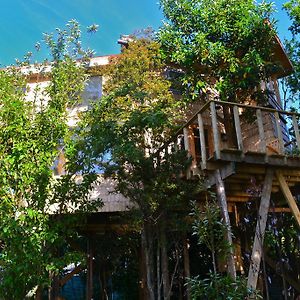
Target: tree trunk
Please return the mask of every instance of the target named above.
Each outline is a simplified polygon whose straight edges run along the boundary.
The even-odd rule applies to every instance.
[[[146,276],[148,295],[148,299],[151,300],[155,300],[155,294],[154,289],[155,291],[154,282],[154,271],[153,246],[153,235],[151,226],[145,222],[141,237],[143,250],[145,256]]]
[[[184,265],[184,282],[186,285],[186,300],[190,300],[190,286],[191,285],[187,284],[186,279],[190,278],[190,263],[188,245],[188,241],[186,237],[186,235],[183,239],[183,247]]]
[[[93,248],[93,242],[91,237],[89,237],[88,240],[88,246],[87,266],[87,282],[86,299],[88,300],[92,300],[93,298],[93,255],[94,257]]]
[[[165,224],[162,224],[160,228],[160,234],[161,254],[161,266],[162,270],[163,288],[164,300],[168,300],[170,299],[171,289],[169,277],[168,257],[167,248],[167,241],[166,237]]]
[[[160,257],[161,255],[160,248],[160,244],[158,241],[157,246],[157,251],[156,260],[157,282],[157,299],[160,300],[161,300],[161,269],[160,264],[161,266],[161,261]]]
[[[230,276],[235,280],[236,278],[236,270],[235,266],[234,253],[232,237],[231,226],[230,221],[227,204],[225,189],[224,183],[221,177],[220,171],[218,168],[215,173],[216,185],[217,196],[223,217],[223,221],[226,226],[226,235],[225,237],[228,243],[229,247],[229,252],[227,256],[227,271]]]

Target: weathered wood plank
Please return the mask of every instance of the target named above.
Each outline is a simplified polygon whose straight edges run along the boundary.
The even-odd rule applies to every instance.
[[[300,212],[296,202],[293,196],[285,179],[280,170],[275,173],[278,180],[280,188],[284,196],[287,201],[290,208],[294,216],[299,227],[300,227]]]
[[[228,269],[227,271],[230,276],[234,279],[236,279],[236,270],[235,265],[234,252],[232,238],[232,234],[230,220],[228,210],[227,202],[224,183],[222,179],[220,170],[218,168],[215,172],[215,174],[216,188],[218,201],[220,206],[223,217],[224,224],[226,225],[226,237],[225,237],[228,243],[229,247],[229,252],[227,256],[227,263]]]
[[[207,162],[206,151],[205,134],[203,122],[202,115],[200,112],[198,115],[198,124],[199,130],[200,144],[201,154],[202,168],[205,169],[206,169],[206,164]]]
[[[233,108],[234,118],[236,134],[237,138],[238,148],[240,150],[243,152],[244,150],[243,143],[243,139],[241,129],[239,114],[239,111],[238,106],[235,105]]]
[[[266,151],[266,140],[264,130],[263,124],[262,113],[261,109],[257,109],[256,112],[257,121],[259,134],[259,140],[260,138],[259,145],[259,151],[265,153]]]
[[[269,210],[271,193],[273,177],[274,177],[274,172],[272,169],[268,169],[266,173],[259,210],[257,223],[256,228],[254,241],[252,250],[251,261],[248,277],[247,284],[248,289],[256,289],[260,266],[262,256],[264,237],[267,219],[268,214]]]
[[[212,121],[213,138],[214,144],[214,148],[216,159],[220,159],[220,142],[218,126],[216,110],[214,101],[213,103],[212,101],[210,104],[211,115]]]

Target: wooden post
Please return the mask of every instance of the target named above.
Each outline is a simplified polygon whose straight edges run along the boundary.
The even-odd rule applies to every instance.
[[[235,280],[236,278],[236,270],[235,266],[234,253],[232,237],[231,226],[230,221],[227,204],[225,189],[224,183],[221,177],[221,174],[219,169],[215,170],[215,174],[216,188],[218,201],[220,206],[223,218],[224,223],[226,226],[226,235],[225,237],[228,243],[229,247],[229,252],[227,256],[227,271],[230,276]]]
[[[264,182],[258,216],[256,228],[254,241],[252,250],[251,261],[248,277],[247,288],[254,290],[256,289],[260,266],[262,256],[264,237],[267,219],[269,210],[272,185],[274,175],[274,171],[269,168],[267,170]]]
[[[276,174],[280,187],[281,190],[284,196],[287,201],[290,208],[292,212],[299,227],[300,227],[300,214],[299,209],[295,200],[292,194],[286,181],[281,172],[282,171],[277,171]]]
[[[220,147],[219,132],[218,127],[216,110],[215,106],[215,102],[212,101],[210,104],[211,115],[212,123],[213,136],[214,144],[215,155],[216,159],[220,159]]]
[[[205,134],[204,128],[203,121],[201,113],[197,114],[198,118],[199,134],[200,140],[201,158],[202,164],[202,168],[205,169],[206,169],[206,163],[207,159],[206,154]]]
[[[266,142],[264,130],[263,125],[262,114],[261,109],[257,109],[256,112],[257,121],[259,134],[260,141],[259,146],[259,150],[263,153],[267,152],[266,151]]]
[[[280,154],[284,154],[284,145],[282,133],[281,122],[279,115],[280,114],[276,111],[274,114],[275,118],[277,131],[279,144],[279,148]]]
[[[296,140],[298,150],[299,148],[300,150],[300,138],[299,129],[298,122],[296,116],[297,115],[293,115],[293,124]]]
[[[243,139],[241,130],[239,114],[239,110],[237,106],[235,105],[233,108],[234,117],[235,127],[237,139],[238,149],[242,151],[243,153]]]

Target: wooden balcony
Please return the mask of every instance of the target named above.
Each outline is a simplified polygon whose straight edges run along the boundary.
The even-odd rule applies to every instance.
[[[201,107],[177,133],[176,137],[168,147],[172,150],[172,145],[184,147],[193,158],[193,168],[198,168],[201,170],[206,170],[211,168],[213,164],[225,162],[240,162],[249,163],[257,165],[282,166],[287,166],[293,168],[300,168],[300,137],[298,123],[300,114],[264,107],[226,102],[214,101],[209,101]],[[288,127],[292,128],[293,136],[288,133]]]

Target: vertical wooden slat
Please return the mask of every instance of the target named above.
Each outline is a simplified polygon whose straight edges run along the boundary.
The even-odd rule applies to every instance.
[[[259,140],[260,138],[259,147],[259,151],[265,153],[266,151],[266,142],[264,130],[263,125],[262,114],[261,109],[257,109],[256,112],[257,121],[259,133]]]
[[[189,134],[189,131],[187,127],[183,128],[184,141],[184,145],[185,149],[188,153],[189,157],[191,155],[190,152]],[[191,170],[189,167],[186,172],[187,179],[190,179],[191,177]]]
[[[189,152],[190,154],[189,136],[188,138],[189,132],[187,127],[185,127],[184,129],[183,127],[184,142],[184,144],[185,150]]]
[[[214,147],[216,159],[220,159],[220,144],[218,127],[216,110],[215,106],[215,102],[212,101],[210,104],[211,115],[212,123],[213,137],[214,143]]]
[[[273,169],[268,169],[266,173],[260,204],[257,222],[254,241],[252,250],[251,261],[247,283],[247,287],[252,290],[256,289],[260,266],[262,256],[264,237],[267,219],[270,203],[271,192],[274,173]]]
[[[238,106],[237,108],[236,104],[233,108],[234,118],[236,134],[237,138],[238,148],[239,150],[243,151],[243,141],[241,129],[240,122]]]
[[[284,196],[287,201],[290,208],[294,216],[299,227],[300,227],[300,214],[298,206],[293,196],[285,179],[280,171],[277,171],[276,174],[280,187],[281,190]]]
[[[229,246],[229,250],[227,256],[227,271],[230,276],[235,280],[236,278],[236,272],[234,256],[234,251],[233,247],[232,234],[230,220],[228,210],[226,195],[225,190],[225,186],[221,176],[220,170],[218,168],[215,172],[214,177],[215,175],[217,197],[222,214],[223,218],[223,221],[226,227],[226,235],[225,237]]]
[[[201,154],[202,168],[205,169],[206,169],[206,163],[207,159],[206,154],[205,134],[204,128],[203,121],[201,113],[199,113],[198,116],[198,124],[199,130],[200,144]]]
[[[279,115],[280,114],[276,111],[274,114],[275,119],[276,123],[277,132],[278,136],[279,148],[279,152],[280,154],[284,154],[284,145],[282,131],[280,123],[281,125],[281,123]]]
[[[293,115],[293,124],[296,140],[298,150],[299,148],[300,150],[300,138],[299,129],[298,122],[296,116],[297,115]]]

